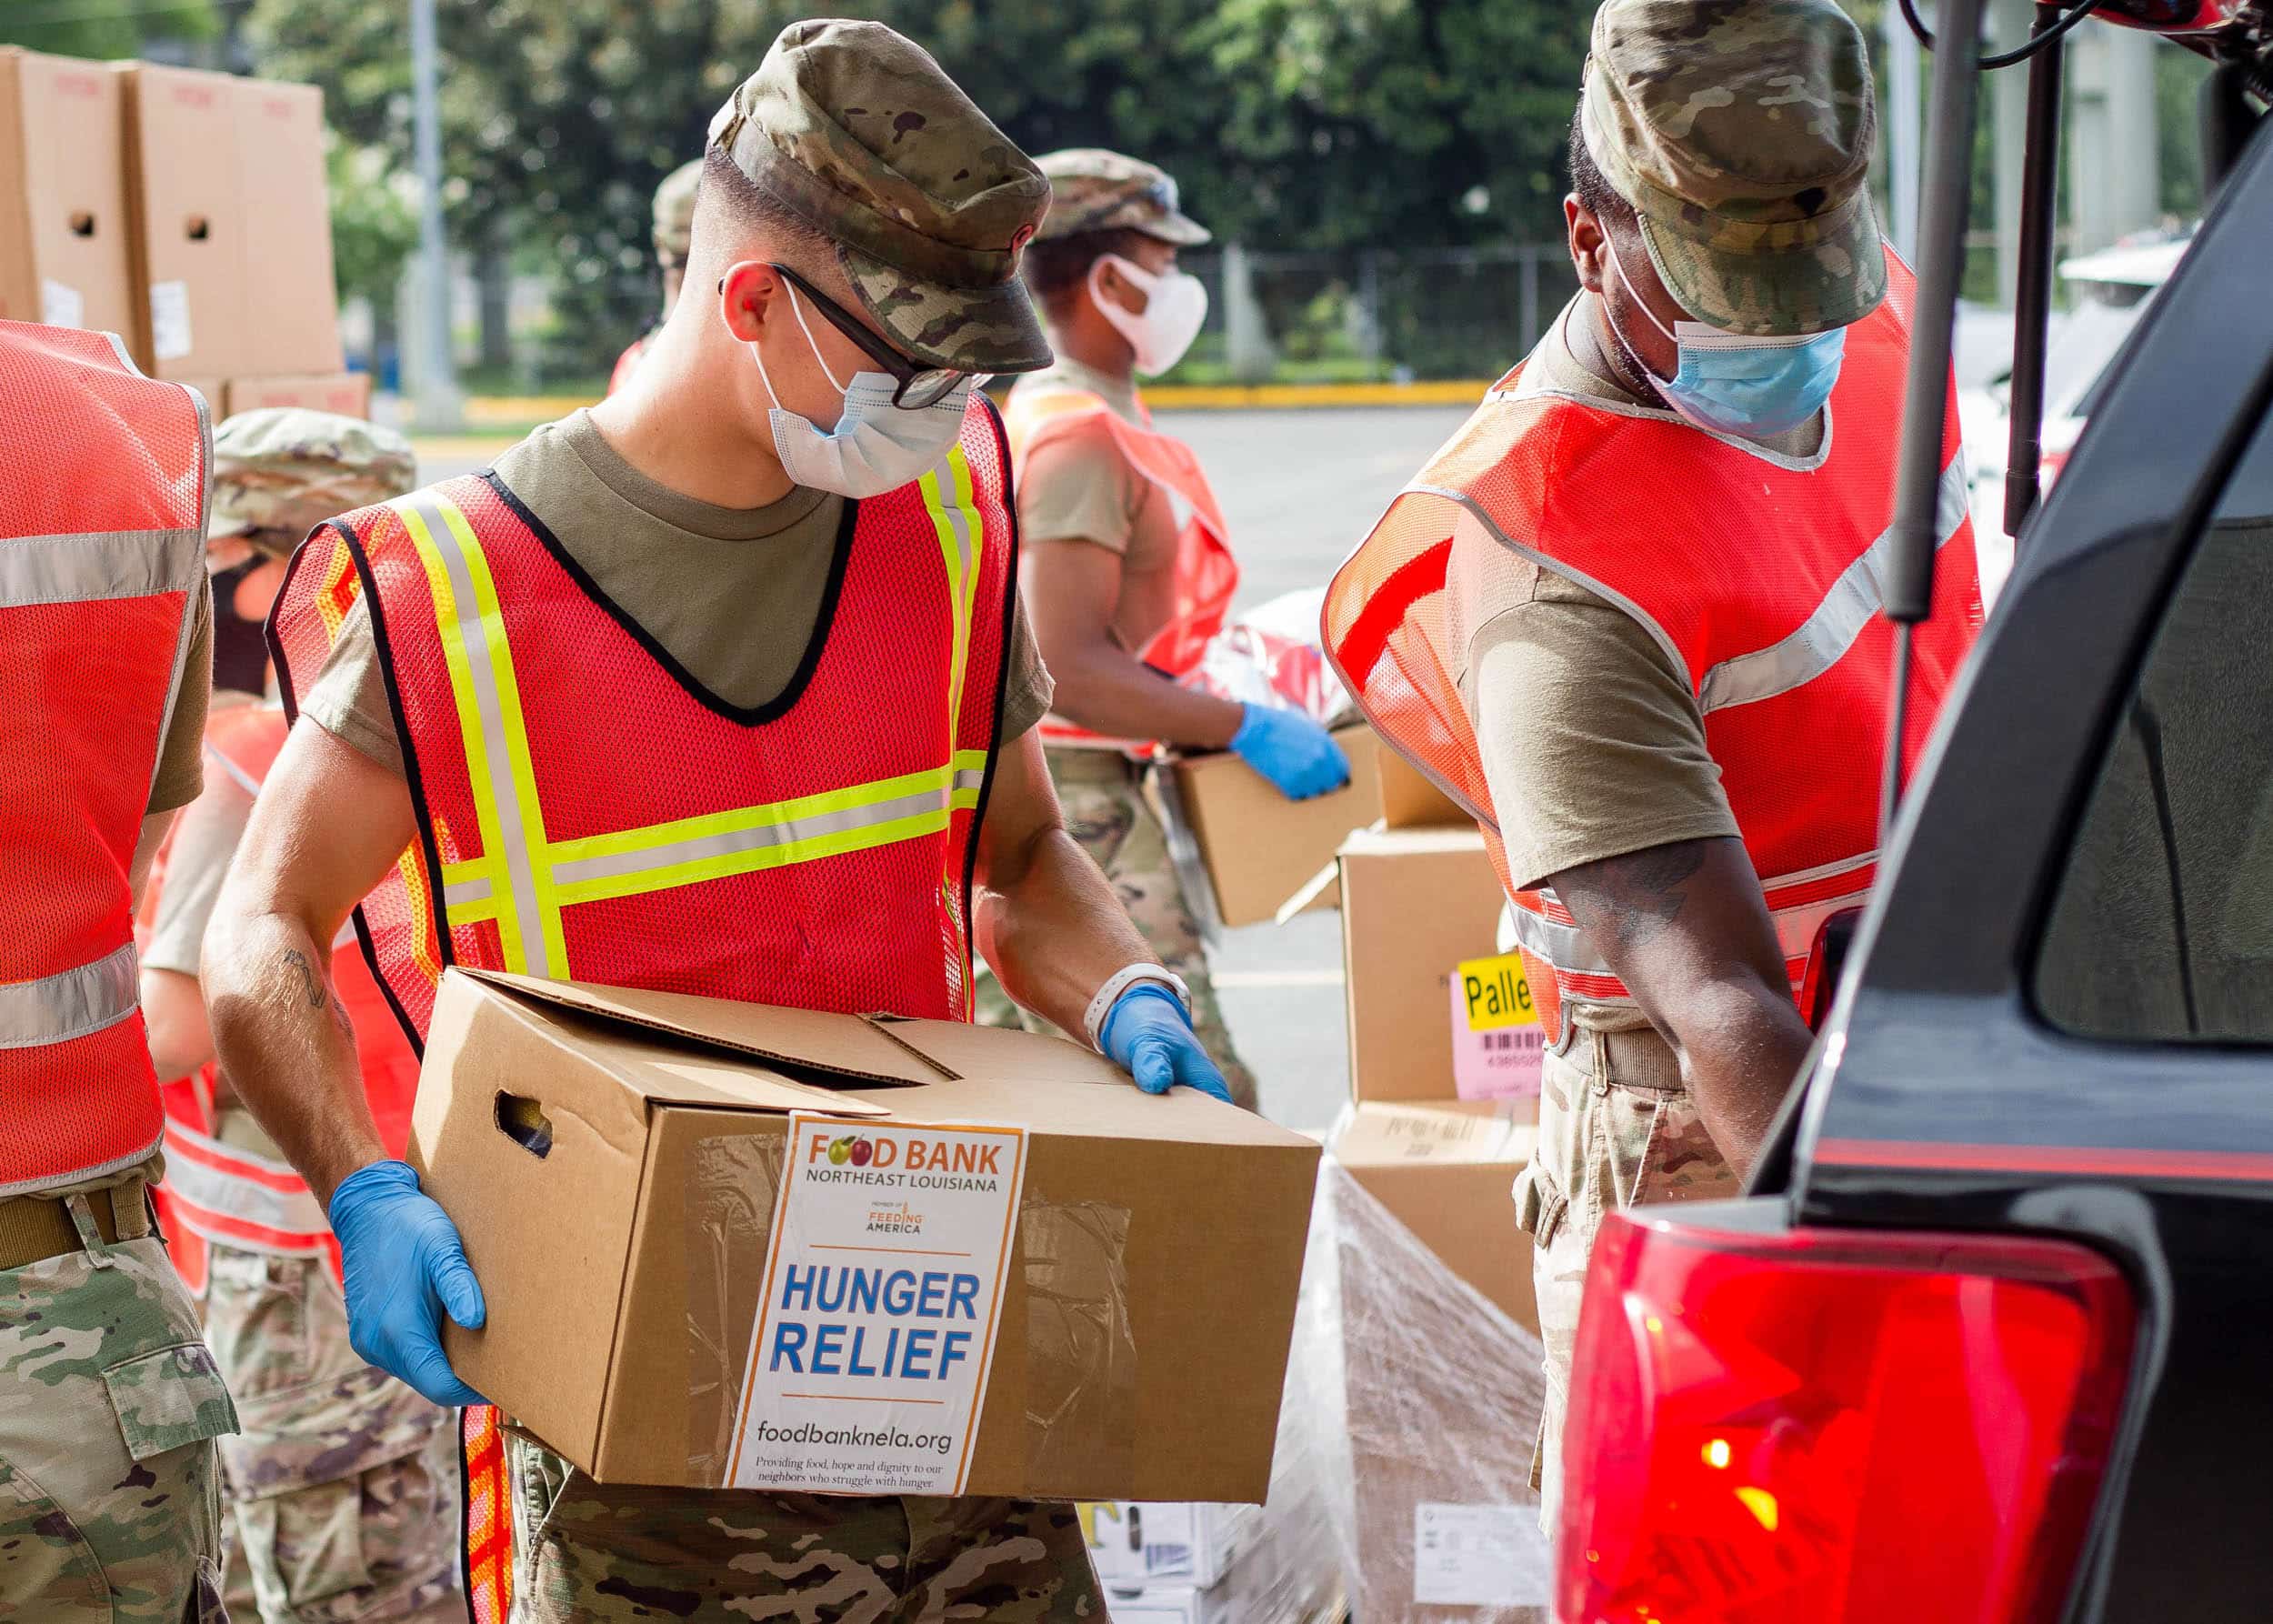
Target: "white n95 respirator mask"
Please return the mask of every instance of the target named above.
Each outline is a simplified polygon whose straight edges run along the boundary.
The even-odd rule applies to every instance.
[[[775,405],[769,417],[776,453],[786,474],[798,486],[826,491],[856,499],[878,496],[907,485],[939,464],[959,435],[970,393],[979,379],[968,379],[938,402],[913,409],[893,405],[899,381],[886,372],[856,371],[848,383],[840,383],[817,347],[795,286],[786,288],[804,336],[824,375],[843,397],[842,410],[834,427],[825,432],[805,416],[784,408],[767,374],[760,344],[745,340]]]
[[[1170,370],[1187,353],[1204,325],[1210,303],[1205,285],[1193,276],[1177,269],[1156,275],[1121,256],[1107,254],[1094,263],[1089,271],[1089,293],[1102,315],[1133,347],[1136,372],[1153,377]],[[1098,271],[1108,264],[1148,298],[1143,312],[1131,312],[1100,291]]]

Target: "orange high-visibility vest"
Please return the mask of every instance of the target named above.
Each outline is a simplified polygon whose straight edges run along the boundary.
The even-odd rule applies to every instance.
[[[742,709],[705,689],[590,579],[497,476],[457,478],[322,526],[296,552],[269,627],[287,706],[300,702],[356,599],[368,603],[419,822],[418,839],[357,912],[364,946],[396,1008],[422,1042],[443,967],[450,964],[836,1011],[969,1018],[972,973],[969,904],[979,825],[996,754],[1016,571],[1006,445],[992,406],[975,397],[958,440],[933,471],[886,496],[846,504],[832,579],[803,663],[780,697]],[[511,1598],[511,1529],[496,1414],[484,1407],[466,1412],[468,1585],[477,1619],[503,1620]]]
[[[163,1118],[139,1007],[130,872],[187,654],[194,594],[201,587],[211,433],[202,402],[188,388],[143,378],[109,334],[0,321],[0,1198],[132,1167],[158,1149]]]
[[[1473,617],[1460,593],[1463,549],[1505,547],[1586,586],[1634,617],[1689,678],[1731,808],[1778,929],[1795,989],[1806,981],[1825,923],[1866,897],[1876,872],[1879,783],[1895,637],[1878,610],[1893,513],[1895,468],[1914,286],[1909,270],[1889,256],[1889,293],[1878,311],[1849,328],[1819,460],[1809,466],[1690,427],[1671,414],[1551,392],[1517,393],[1520,367],[1509,373],[1407,489],[1333,579],[1321,622],[1327,654],[1379,732],[1479,820],[1512,902],[1517,935],[1549,1034],[1558,1031],[1561,1000],[1631,1005],[1631,994],[1540,877],[1509,874],[1477,742],[1457,687]],[[1934,617],[1916,633],[1907,757],[1915,758],[1981,622],[1981,605],[1953,390],[1945,425]]]
[[[1240,578],[1219,505],[1193,451],[1183,442],[1152,428],[1149,412],[1138,402],[1144,426],[1131,425],[1094,392],[1055,389],[1014,391],[1006,412],[1014,464],[1022,468],[1032,452],[1070,434],[1080,425],[1102,418],[1117,448],[1138,474],[1162,488],[1178,526],[1171,616],[1135,655],[1138,659],[1177,680],[1198,667],[1210,640],[1220,629]],[[1046,744],[1149,753],[1155,742],[1107,738],[1053,715],[1040,725]]]
[[[216,1139],[214,1105],[220,1072],[210,1061],[197,1074],[161,1084],[165,1113],[166,1178],[154,1193],[177,1266],[194,1290],[203,1291],[207,1242],[221,1242],[242,1250],[321,1259],[341,1284],[339,1249],[323,1209],[290,1165]],[[345,932],[334,945],[332,985],[352,1024],[365,1090],[381,1140],[393,1158],[405,1154],[420,1064],[367,963]],[[249,796],[256,797],[287,736],[288,720],[279,707],[251,704],[215,712],[208,721],[205,744],[208,757]]]

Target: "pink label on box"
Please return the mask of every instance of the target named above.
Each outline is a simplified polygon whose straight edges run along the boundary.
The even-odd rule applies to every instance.
[[[1546,1038],[1518,955],[1509,955],[1458,964],[1449,980],[1456,1094],[1464,1100],[1539,1096]]]

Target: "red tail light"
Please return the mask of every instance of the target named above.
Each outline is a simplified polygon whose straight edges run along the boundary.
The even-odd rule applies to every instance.
[[[1559,1624],[2050,1624],[2067,1595],[2120,1410],[2135,1318],[2127,1283],[2105,1259],[2080,1246],[2044,1239],[1817,1231],[1759,1235],[1703,1231],[1672,1219],[1614,1216],[1605,1222],[1588,1278],[1566,1437],[1557,1594]]]

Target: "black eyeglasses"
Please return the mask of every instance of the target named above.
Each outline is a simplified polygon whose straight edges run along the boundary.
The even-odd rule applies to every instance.
[[[986,376],[955,369],[922,366],[901,355],[844,308],[787,266],[774,263],[770,267],[806,298],[828,322],[860,348],[880,368],[897,381],[891,404],[905,410],[919,410],[939,403],[967,382],[976,386]]]

